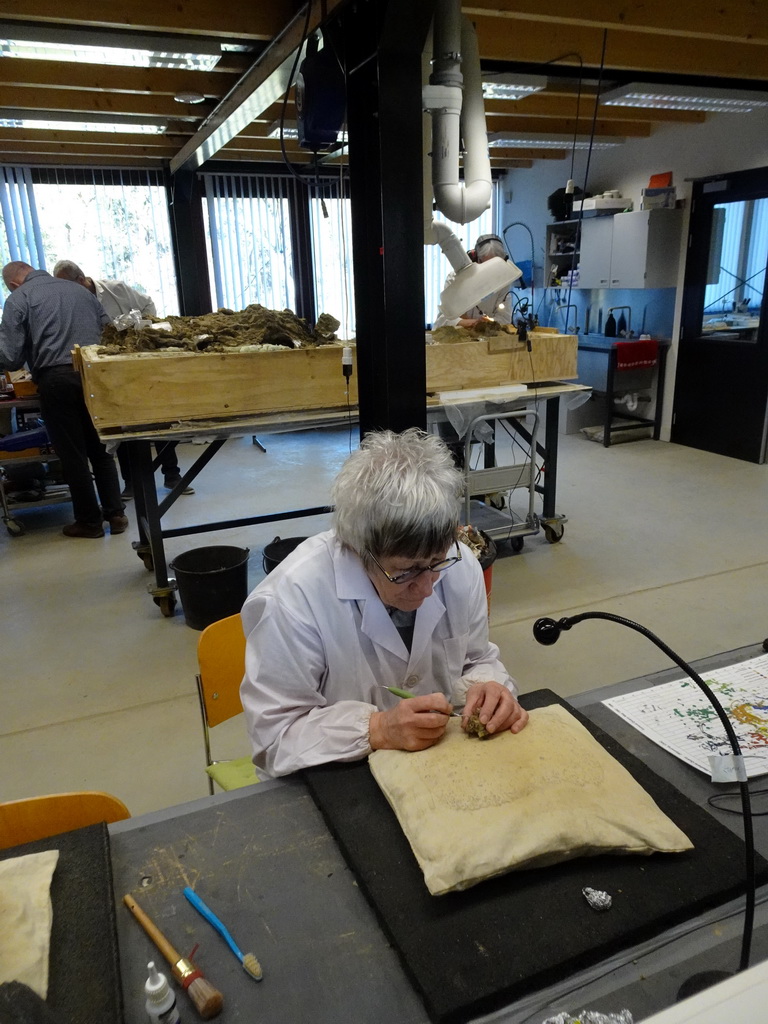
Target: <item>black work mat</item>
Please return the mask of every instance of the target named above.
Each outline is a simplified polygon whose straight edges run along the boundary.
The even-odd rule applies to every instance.
[[[541,689],[520,698],[527,710],[556,703],[567,708],[630,773],[688,836],[696,848],[687,854],[640,856],[601,856],[579,859],[541,869],[512,872],[460,892],[431,897],[410,845],[366,763],[322,766],[302,772],[305,781],[434,1022],[463,1022],[553,983],[743,893],[745,873],[744,845],[741,839],[682,794],[552,692]],[[605,913],[592,910],[581,893],[585,885],[613,894],[613,907]],[[768,880],[768,864],[757,856],[758,882]]]
[[[120,976],[108,830],[106,825],[102,823],[0,851],[0,860],[55,849],[60,851],[51,886],[53,916],[50,950],[47,1004],[64,1024],[95,1024],[102,1021],[111,1024],[122,1024],[124,1017]]]

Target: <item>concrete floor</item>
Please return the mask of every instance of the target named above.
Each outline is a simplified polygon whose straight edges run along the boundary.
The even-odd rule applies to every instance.
[[[764,533],[768,503],[768,469],[649,439],[604,448],[578,434],[561,436],[557,507],[568,519],[562,541],[550,546],[542,533],[528,537],[519,555],[503,544],[493,570],[491,634],[523,692],[546,686],[565,696],[669,666],[663,654],[644,638],[613,623],[586,622],[563,636],[556,647],[542,648],[531,637],[532,622],[540,615],[558,616],[591,609],[611,611],[643,623],[689,661],[759,641],[768,635],[768,547]],[[66,539],[59,532],[72,516],[68,504],[20,513],[28,532],[14,539],[0,529],[0,583],[3,595],[2,672],[3,713],[0,719],[0,800],[74,789],[105,789],[121,797],[135,815],[207,795],[202,738],[195,682],[197,632],[186,625],[180,607],[173,618],[164,618],[146,591],[153,578],[132,549],[134,512],[128,504],[132,525],[127,534],[96,540]],[[265,455],[247,437],[231,439],[195,481],[196,494],[180,498],[163,522],[166,528],[324,504],[334,475],[357,436],[341,429],[263,436]],[[211,544],[231,544],[250,548],[249,586],[262,579],[262,547],[276,536],[300,536],[327,528],[328,516],[170,539],[165,544],[169,560],[182,551]],[[241,755],[248,749],[241,718],[214,731],[214,749],[220,756]],[[178,447],[183,470],[201,452],[199,445]]]

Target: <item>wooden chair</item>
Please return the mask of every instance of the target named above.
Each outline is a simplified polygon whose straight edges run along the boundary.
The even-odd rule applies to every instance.
[[[53,794],[12,801],[0,804],[0,849],[6,849],[17,845],[52,836],[101,822],[109,823],[129,818],[131,813],[120,799],[104,792],[91,791]]]
[[[204,736],[206,769],[209,779],[209,791],[213,795],[215,782],[224,790],[228,791],[259,782],[250,756],[228,760],[216,760],[211,755],[210,729],[244,712],[238,691],[244,674],[245,656],[245,639],[239,614],[234,614],[211,624],[201,632],[198,643],[198,667],[197,682]]]

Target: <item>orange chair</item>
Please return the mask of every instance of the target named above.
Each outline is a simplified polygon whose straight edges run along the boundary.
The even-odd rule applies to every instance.
[[[105,792],[90,791],[54,794],[0,803],[0,850],[101,822],[109,823],[130,818],[130,812],[121,800]]]
[[[201,632],[198,643],[198,666],[197,683],[203,727],[207,773],[209,777],[209,791],[213,795],[215,782],[226,791],[259,782],[250,756],[231,760],[214,760],[211,754],[210,729],[244,712],[238,691],[244,674],[245,658],[245,639],[239,614],[235,614],[212,623]]]

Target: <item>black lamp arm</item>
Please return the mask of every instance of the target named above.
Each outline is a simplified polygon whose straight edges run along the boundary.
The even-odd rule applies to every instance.
[[[715,710],[729,740],[735,759],[741,798],[744,823],[746,890],[745,917],[739,970],[747,969],[749,963],[755,904],[755,866],[753,829],[750,797],[740,744],[734,729],[725,711],[708,685],[679,655],[647,628],[632,620],[607,612],[590,611],[557,620],[550,618],[539,618],[533,625],[533,635],[537,641],[545,645],[554,645],[562,631],[570,630],[577,623],[590,619],[600,619],[610,621],[626,626],[643,635],[661,650],[691,678],[705,695]]]

